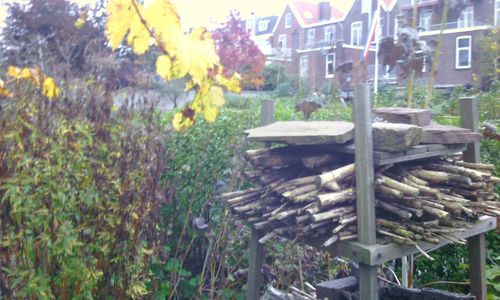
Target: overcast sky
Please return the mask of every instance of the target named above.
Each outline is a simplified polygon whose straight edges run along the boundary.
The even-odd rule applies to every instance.
[[[223,22],[230,11],[235,9],[241,12],[243,18],[248,17],[253,11],[257,16],[276,15],[281,14],[287,0],[171,0],[177,5],[183,26],[187,28],[195,26],[204,26],[209,27],[215,23]],[[5,17],[5,4],[0,7],[0,22],[1,26]],[[91,3],[94,0],[72,0],[78,4]],[[18,2],[22,0],[0,0],[0,3]]]

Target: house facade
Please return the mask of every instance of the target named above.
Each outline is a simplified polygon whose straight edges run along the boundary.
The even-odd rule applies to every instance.
[[[367,42],[371,25],[377,6],[377,0],[334,0],[328,1],[292,0],[287,5],[276,23],[271,39],[272,51],[271,60],[285,64],[288,73],[295,74],[308,83],[313,89],[320,88],[325,84],[335,80],[342,88],[349,83],[349,78],[334,72],[336,66],[344,62],[360,60]],[[481,55],[479,41],[492,28],[500,24],[500,0],[461,0],[455,7],[451,7],[446,21],[435,84],[443,86],[469,84],[472,80],[472,76],[479,71],[479,63]],[[416,9],[416,21],[420,39],[429,43],[433,40],[437,40],[440,30],[444,1],[434,0],[380,0],[381,10],[379,22],[381,36],[395,36],[404,23],[413,24],[414,7]],[[375,46],[373,42],[368,52],[369,77],[372,81],[375,74]],[[388,74],[385,68],[378,66],[379,80],[396,81],[397,69]],[[431,67],[424,65],[422,81],[429,77]]]

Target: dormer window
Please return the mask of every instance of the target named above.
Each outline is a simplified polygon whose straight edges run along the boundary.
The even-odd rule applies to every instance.
[[[269,20],[260,20],[258,23],[258,28],[259,32],[262,32],[268,30],[268,26]]]
[[[285,28],[291,28],[291,13],[289,12],[285,14]]]

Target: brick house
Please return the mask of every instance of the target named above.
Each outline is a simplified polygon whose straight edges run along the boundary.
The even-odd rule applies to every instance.
[[[376,0],[335,0],[331,1],[291,0],[277,21],[272,36],[273,55],[271,59],[284,63],[288,73],[296,74],[309,83],[312,88],[318,88],[334,79],[343,88],[349,85],[349,79],[333,72],[336,66],[345,61],[360,59],[367,40],[372,18],[377,6]],[[494,26],[500,24],[500,0],[462,0],[463,4],[459,9],[451,9],[446,24],[437,75],[436,84],[441,86],[466,84],[472,81],[472,74],[478,72],[479,65],[480,53],[479,40]],[[410,22],[413,14],[414,1],[416,1],[419,35],[424,40],[437,39],[443,7],[443,1],[435,0],[381,0],[381,14],[380,25],[382,36],[394,36],[403,18]],[[372,81],[374,74],[375,48],[372,44],[368,56],[369,76]],[[389,75],[384,68],[379,67],[379,79],[395,82],[396,70]],[[430,72],[428,66],[424,71],[424,81]]]
[[[272,42],[273,30],[275,26],[279,16],[274,16],[258,17],[254,15],[245,21],[246,30],[250,33],[250,37],[255,43],[266,57],[271,56],[272,52]]]

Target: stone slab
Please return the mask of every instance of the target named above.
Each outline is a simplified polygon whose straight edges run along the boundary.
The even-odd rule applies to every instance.
[[[427,109],[416,109],[400,107],[382,107],[374,109],[374,116],[380,118],[384,121],[391,123],[402,123],[414,125],[419,126],[425,126],[430,125],[432,115],[431,110]]]
[[[373,144],[374,150],[378,151],[399,152],[407,150],[420,143],[422,136],[422,128],[414,125],[397,123],[373,123]]]
[[[292,145],[306,145],[329,144],[342,144],[353,139],[354,129],[354,125],[352,122],[336,121],[280,121],[269,125],[252,129],[246,130],[245,133],[250,141],[265,142],[277,142],[286,143]]]
[[[435,144],[433,143],[444,144],[459,144],[468,143],[479,142],[481,138],[481,135],[464,128],[452,126],[440,125],[430,125],[422,127],[423,133],[421,143]]]

